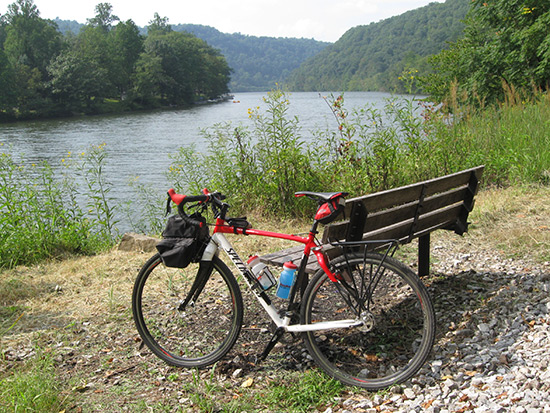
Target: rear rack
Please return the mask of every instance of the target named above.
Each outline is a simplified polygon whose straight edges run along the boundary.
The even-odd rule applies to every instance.
[[[362,252],[366,255],[367,251],[381,250],[382,259],[381,264],[388,256],[393,257],[400,244],[398,240],[394,239],[385,239],[383,240],[348,241],[331,242],[330,244],[335,247],[342,249],[343,255],[347,256],[347,254],[353,253]]]

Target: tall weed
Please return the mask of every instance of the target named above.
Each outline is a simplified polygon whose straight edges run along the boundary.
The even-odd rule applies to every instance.
[[[289,101],[283,91],[276,89],[264,97],[265,111],[259,107],[249,110],[249,117],[252,123],[253,128],[235,127],[230,124],[219,124],[210,130],[202,131],[208,143],[208,152],[199,154],[192,148],[182,148],[173,156],[168,178],[183,190],[197,192],[203,187],[221,191],[230,197],[233,211],[244,211],[254,209],[271,214],[291,215],[297,213],[295,191],[318,188],[317,171],[312,169],[304,142],[299,133],[299,124],[296,118],[288,118]]]
[[[129,182],[130,187],[137,196],[133,197],[121,205],[117,205],[125,218],[126,221],[131,229],[139,233],[160,234],[164,228],[164,223],[161,217],[166,204],[166,196],[159,196],[158,191],[154,188],[146,183],[141,182],[136,178]]]
[[[113,199],[110,195],[113,186],[111,182],[107,180],[103,171],[106,165],[107,159],[107,153],[105,149],[105,143],[102,144],[90,146],[89,151],[81,154],[78,161],[73,164],[73,167],[86,186],[86,204],[89,214],[95,218],[91,221],[95,231],[107,244],[112,243],[116,234],[116,225],[115,212],[118,206],[112,203]]]
[[[296,203],[292,194],[299,190],[324,191],[342,190],[357,196],[443,175],[482,164],[486,165],[484,183],[490,185],[505,185],[522,182],[550,183],[550,120],[550,98],[540,93],[528,102],[521,96],[509,96],[501,107],[489,107],[482,111],[458,105],[450,112],[427,102],[410,99],[389,99],[382,110],[369,106],[348,112],[343,95],[324,98],[335,117],[335,129],[315,132],[315,140],[309,143],[301,138],[299,120],[288,116],[288,96],[277,88],[264,99],[265,109],[258,107],[249,110],[252,127],[221,125],[204,133],[209,143],[208,154],[197,154],[191,149],[182,149],[173,159],[171,179],[183,190],[196,192],[206,185],[225,192],[238,210],[258,209],[272,215],[305,215],[311,212],[311,206]]]
[[[453,127],[453,133],[463,137],[463,141],[470,141],[465,145],[468,149],[465,158],[465,163],[470,164],[482,163],[486,165],[484,180],[488,185],[506,186],[511,184],[532,183],[546,185],[550,184],[550,122],[550,98],[545,94],[539,93],[533,95],[530,100],[526,100],[519,96],[507,96],[505,103],[499,106],[488,107],[484,110],[455,123]],[[510,88],[509,94],[514,93]]]
[[[104,159],[83,156],[81,162],[76,161],[76,166],[88,179],[88,192],[79,188],[74,178],[74,169],[65,174],[56,173],[48,163],[27,165],[23,162],[16,162],[8,152],[1,152],[0,157],[0,262],[0,267],[11,267],[21,264],[31,264],[47,258],[58,257],[65,254],[82,253],[87,254],[96,252],[112,245],[114,239],[111,233],[113,222],[110,217],[111,211],[107,201],[106,184],[102,181],[99,187],[95,185],[101,178]],[[88,210],[82,209],[78,196],[87,200]],[[93,162],[99,162],[94,173],[90,175]],[[63,164],[71,162],[63,160]]]

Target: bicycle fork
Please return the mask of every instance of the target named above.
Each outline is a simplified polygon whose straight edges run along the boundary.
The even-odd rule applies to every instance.
[[[182,301],[178,307],[178,311],[184,311],[187,305],[195,306],[194,305],[205,286],[212,273],[213,267],[212,261],[200,261],[199,268],[196,277],[188,293],[186,298]]]

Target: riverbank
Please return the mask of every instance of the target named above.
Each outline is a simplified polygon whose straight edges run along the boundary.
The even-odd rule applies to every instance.
[[[234,100],[234,94],[227,93],[212,99],[201,98],[192,103],[187,104],[169,105],[163,105],[159,103],[154,105],[140,105],[134,102],[130,104],[123,100],[113,99],[104,99],[104,101],[88,108],[82,108],[77,111],[63,111],[47,113],[27,113],[26,115],[16,116],[15,114],[9,115],[5,112],[0,111],[0,125],[38,121],[67,120],[72,119],[107,115],[134,114],[164,111],[175,111],[189,109],[198,106],[213,105]]]
[[[550,305],[550,188],[545,186],[484,190],[477,198],[469,233],[463,237],[442,231],[434,233],[432,239],[432,274],[425,279],[436,307],[438,335],[432,356],[418,375],[404,385],[375,394],[339,385],[323,376],[312,365],[299,339],[282,343],[264,363],[257,365],[250,363],[269,339],[266,318],[245,320],[248,332],[255,332],[254,341],[240,339],[230,355],[211,369],[197,371],[172,368],[159,361],[141,343],[131,318],[130,299],[133,280],[149,253],[112,251],[94,257],[79,257],[27,267],[23,266],[0,272],[1,351],[0,376],[2,383],[0,403],[2,410],[13,410],[12,399],[20,394],[37,403],[49,397],[50,405],[37,409],[43,411],[298,411],[342,412],[347,411],[477,411],[543,412],[549,403]],[[249,244],[255,238],[243,238],[235,247],[260,253],[281,247],[262,240]],[[414,267],[413,245],[402,248],[400,258]],[[258,219],[250,219],[258,227],[276,228],[276,223],[260,225]],[[288,231],[296,231],[299,223],[288,223]]]

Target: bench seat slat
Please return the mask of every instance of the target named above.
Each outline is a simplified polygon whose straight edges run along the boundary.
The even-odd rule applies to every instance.
[[[300,244],[300,245],[272,253],[264,255],[259,257],[262,262],[266,264],[275,266],[282,267],[285,262],[291,261],[297,265],[299,265],[301,260],[303,256],[304,246]],[[308,261],[308,264],[306,268],[306,272],[312,274],[318,269],[318,265],[314,255],[310,254]]]

